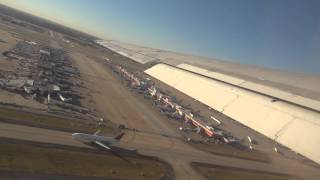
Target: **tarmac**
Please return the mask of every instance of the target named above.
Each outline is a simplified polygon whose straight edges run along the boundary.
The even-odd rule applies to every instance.
[[[300,164],[292,163],[289,167],[280,165],[252,161],[219,156],[208,153],[198,150],[175,138],[143,134],[136,132],[129,132],[124,138],[118,146],[124,148],[136,148],[140,154],[159,157],[170,163],[173,167],[176,179],[203,179],[203,177],[195,172],[190,166],[190,162],[196,162],[213,164],[222,166],[235,167],[239,167],[252,170],[258,170],[266,172],[295,174],[306,179],[313,179],[314,175],[319,175],[319,171],[315,168],[311,168]],[[72,139],[71,134],[66,132],[18,125],[5,123],[0,123],[0,137],[26,140],[31,141],[64,145],[86,148],[93,148]],[[294,168],[294,171],[287,168]],[[298,170],[294,167],[299,167],[299,172]]]

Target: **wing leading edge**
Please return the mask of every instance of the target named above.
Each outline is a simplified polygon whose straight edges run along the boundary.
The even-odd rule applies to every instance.
[[[108,150],[111,150],[111,148],[104,144],[98,141],[94,141],[94,143]]]

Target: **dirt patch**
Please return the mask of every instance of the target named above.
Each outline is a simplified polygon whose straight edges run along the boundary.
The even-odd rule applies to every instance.
[[[267,163],[271,163],[271,159],[269,158],[267,154],[258,151],[252,150],[254,151],[244,150],[240,150],[229,145],[206,144],[196,143],[191,143],[192,146],[199,149],[213,154],[222,156],[231,157],[242,159]]]
[[[208,179],[213,179],[234,180],[234,179],[241,180],[255,179],[264,180],[302,180],[302,178],[295,176],[286,174],[274,173],[263,171],[252,170],[246,169],[229,167],[206,164],[193,162],[191,165],[196,171]]]
[[[40,109],[44,110],[47,109],[47,106],[37,101],[23,97],[21,94],[14,93],[4,90],[0,89],[0,102],[2,103],[18,105],[31,108]]]

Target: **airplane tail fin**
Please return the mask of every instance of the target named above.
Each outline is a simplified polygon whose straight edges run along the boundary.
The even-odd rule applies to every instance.
[[[113,138],[119,140],[123,137],[125,133],[124,132],[120,134]]]

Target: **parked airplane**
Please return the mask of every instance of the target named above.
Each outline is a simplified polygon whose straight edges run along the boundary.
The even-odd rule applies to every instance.
[[[73,133],[72,136],[74,139],[82,142],[88,144],[97,145],[103,148],[108,150],[112,150],[112,148],[108,145],[112,145],[118,143],[122,137],[123,137],[124,133],[122,133],[114,137],[111,137],[101,136],[97,134],[101,131],[97,131],[97,132],[93,134],[77,133]]]

